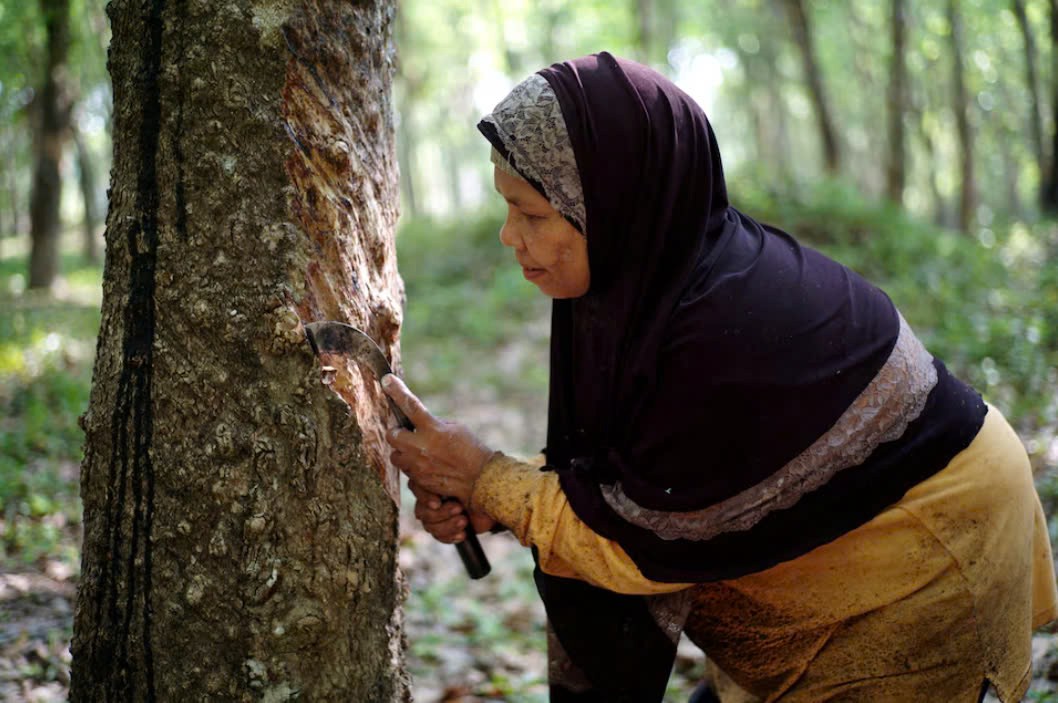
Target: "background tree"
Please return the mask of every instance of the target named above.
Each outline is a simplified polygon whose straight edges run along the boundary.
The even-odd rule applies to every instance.
[[[802,61],[804,77],[808,87],[816,117],[825,167],[829,173],[836,174],[840,169],[840,150],[838,137],[833,121],[831,108],[820,67],[817,61],[811,21],[803,0],[784,0],[791,24],[791,30]]]
[[[230,2],[212,13],[183,2],[115,0],[108,5],[114,33],[109,62],[115,89],[115,152],[102,318],[91,400],[85,417],[86,448],[82,471],[84,553],[73,644],[73,701],[226,699],[399,701],[407,698],[401,646],[395,477],[382,456],[385,404],[373,380],[338,362],[337,395],[320,382],[319,367],[304,341],[300,320],[338,318],[359,324],[391,351],[398,341],[400,286],[392,247],[397,185],[390,98],[393,4],[380,1]]]
[[[889,200],[899,205],[903,203],[903,193],[906,180],[905,135],[904,123],[907,110],[907,72],[905,51],[907,19],[904,0],[891,0],[890,30],[891,37],[890,77],[887,94],[888,114],[888,149],[886,161],[886,194]]]
[[[99,257],[96,234],[99,218],[98,214],[96,178],[94,161],[85,142],[83,135],[75,127],[72,136],[75,145],[78,177],[83,206],[82,231],[83,238],[82,257],[87,263],[96,263]]]
[[[72,108],[65,70],[69,45],[69,0],[40,0],[47,35],[46,56],[42,86],[35,107],[36,136],[35,151],[36,166],[30,208],[32,250],[30,258],[29,288],[46,288],[51,285],[58,271],[59,256],[58,245],[62,180],[59,171]]]
[[[958,226],[963,232],[968,232],[973,224],[975,217],[977,187],[976,186],[974,144],[969,114],[970,106],[966,84],[964,52],[963,23],[958,0],[948,0],[946,7],[950,31],[952,78],[952,111],[955,117],[958,141],[959,173]]]
[[[1058,0],[1049,0],[1049,32],[1051,48],[1051,77],[1050,82],[1051,104],[1051,140],[1047,172],[1043,179],[1044,194],[1042,208],[1046,212],[1051,215],[1058,214]]]
[[[1040,196],[1043,200],[1045,190],[1042,186],[1042,181],[1047,171],[1043,132],[1043,128],[1037,69],[1037,52],[1034,32],[1028,17],[1025,0],[1011,0],[1011,8],[1017,21],[1023,40],[1025,75],[1025,81],[1029,94],[1028,114],[1029,132],[1041,183]]]

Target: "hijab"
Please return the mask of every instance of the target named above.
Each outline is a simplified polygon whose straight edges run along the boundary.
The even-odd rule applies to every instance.
[[[769,480],[832,428],[888,360],[904,324],[887,296],[850,270],[805,247],[781,230],[760,223],[730,206],[717,139],[705,114],[693,99],[655,70],[602,53],[551,65],[521,84],[477,126],[495,149],[494,161],[524,177],[586,236],[592,285],[584,297],[553,301],[546,457],[576,514],[599,534],[619,542],[649,578],[672,581],[711,580],[759,570],[823,543],[882,509],[894,491],[866,491],[875,474],[836,474],[824,491],[813,485],[780,499],[756,500],[739,520],[716,523],[700,534],[661,535],[628,516],[638,513],[693,514],[744,496]],[[791,500],[806,509],[790,511]]]

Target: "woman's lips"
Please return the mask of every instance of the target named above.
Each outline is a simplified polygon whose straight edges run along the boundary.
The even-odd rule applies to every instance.
[[[546,273],[546,269],[523,267],[523,275],[526,280],[534,280],[542,276]]]

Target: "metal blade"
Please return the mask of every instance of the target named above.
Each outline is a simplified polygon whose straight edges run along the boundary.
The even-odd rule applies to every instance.
[[[335,354],[351,357],[370,368],[378,382],[386,375],[392,373],[390,365],[381,349],[364,331],[347,324],[334,321],[322,321],[304,325],[307,339],[317,355],[322,353]],[[414,425],[391,399],[385,396],[400,426],[413,431]]]
[[[339,354],[353,357],[370,368],[378,381],[392,371],[388,361],[380,348],[366,333],[359,329],[341,322],[324,321],[311,323],[304,326],[307,337],[317,354],[324,353]]]

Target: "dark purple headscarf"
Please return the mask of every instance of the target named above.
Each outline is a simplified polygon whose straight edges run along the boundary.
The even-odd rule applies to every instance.
[[[875,479],[888,468],[876,462],[868,471],[842,473],[798,497],[798,511],[779,504],[752,518],[751,529],[723,529],[705,539],[663,537],[614,510],[614,488],[633,511],[700,511],[745,493],[772,476],[827,432],[874,378],[893,350],[902,327],[899,315],[883,293],[846,268],[801,245],[781,231],[760,224],[729,206],[719,150],[711,127],[701,108],[672,82],[647,67],[602,53],[550,66],[540,72],[558,99],[582,188],[592,288],[584,297],[553,302],[547,457],[577,515],[599,533],[620,543],[648,578],[671,581],[713,580],[757,571],[800,554],[869,519],[921,477],[882,489]],[[478,126],[511,167],[520,167],[511,145],[488,119]],[[528,180],[546,195],[547,185],[530,176]]]

